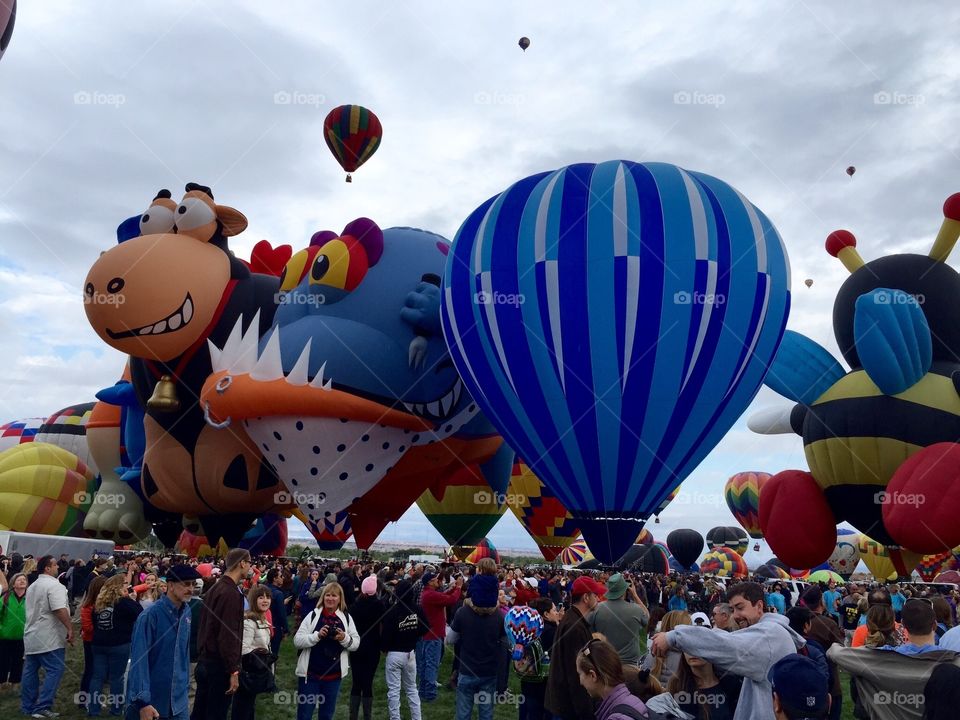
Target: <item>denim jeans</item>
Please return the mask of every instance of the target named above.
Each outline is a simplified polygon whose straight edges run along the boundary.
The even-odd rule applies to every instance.
[[[456,702],[456,720],[471,720],[474,703],[478,708],[478,720],[492,720],[497,676],[480,678],[461,672],[458,679]]]
[[[65,669],[65,650],[60,649],[25,656],[21,688],[21,709],[23,713],[29,715],[47,709],[51,709],[58,686]],[[45,675],[42,687],[39,682],[39,672],[42,667]]]
[[[415,651],[405,652],[392,651],[387,653],[385,667],[385,676],[387,687],[387,696],[389,716],[390,720],[400,720],[400,700],[401,688],[405,692],[410,710],[411,720],[421,720],[420,700],[417,689],[417,668]]]
[[[419,696],[422,701],[431,702],[437,699],[437,683],[443,640],[427,640],[421,639],[417,645],[416,665],[419,672],[418,683]]]
[[[319,707],[318,714],[318,720],[332,720],[336,707],[338,694],[342,679],[323,681],[299,677],[298,682],[297,713],[297,720],[311,720],[315,708]]]
[[[88,714],[94,716],[99,715],[103,701],[107,700],[112,714],[120,715],[124,703],[123,698],[123,677],[129,655],[129,644],[114,646],[93,645],[93,666],[88,693]],[[109,679],[110,697],[105,698],[102,692],[103,686]]]

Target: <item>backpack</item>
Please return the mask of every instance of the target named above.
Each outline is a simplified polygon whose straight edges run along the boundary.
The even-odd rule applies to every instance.
[[[539,639],[530,642],[524,649],[522,659],[512,661],[517,674],[521,682],[533,682],[540,683],[545,682],[549,673],[549,655],[543,649]]]
[[[668,720],[666,716],[658,712],[648,710],[646,715],[628,705],[622,704],[611,708],[611,715],[616,714],[621,714],[633,720]]]

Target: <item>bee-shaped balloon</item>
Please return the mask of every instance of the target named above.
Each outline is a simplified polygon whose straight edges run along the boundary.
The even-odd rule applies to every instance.
[[[788,330],[764,383],[797,404],[787,411],[762,412],[750,418],[750,428],[761,433],[794,432],[802,436],[810,471],[787,470],[772,477],[761,492],[760,519],[763,532],[775,554],[794,567],[813,567],[829,558],[836,541],[835,525],[844,521],[886,546],[899,546],[921,554],[940,552],[960,544],[960,444],[960,275],[945,262],[960,235],[960,192],[944,202],[944,222],[929,254],[894,254],[865,263],[856,250],[856,238],[845,229],[831,233],[826,242],[827,252],[841,260],[850,273],[837,294],[833,315],[835,338],[850,369],[847,373],[826,349],[806,337]]]

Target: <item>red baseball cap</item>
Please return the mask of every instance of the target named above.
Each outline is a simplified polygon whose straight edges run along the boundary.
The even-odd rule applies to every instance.
[[[575,580],[572,587],[571,594],[578,595],[592,593],[602,596],[606,594],[607,590],[606,586],[597,582],[586,576],[581,576]]]

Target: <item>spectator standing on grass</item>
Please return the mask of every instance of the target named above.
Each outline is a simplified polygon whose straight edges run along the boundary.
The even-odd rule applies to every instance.
[[[239,586],[250,570],[251,560],[248,550],[236,548],[229,551],[225,559],[226,571],[204,596],[201,611],[198,639],[199,658],[196,671],[197,688],[195,701],[191,714],[191,720],[225,720],[229,712],[232,698],[239,686],[244,614],[244,598]]]
[[[268,571],[266,577],[267,586],[271,594],[270,617],[272,625],[271,642],[271,651],[274,656],[279,656],[281,642],[289,633],[286,606],[287,598],[282,588],[283,582],[283,576],[281,570],[275,567]]]
[[[350,656],[352,678],[349,714],[350,720],[357,720],[362,706],[364,720],[372,720],[373,685],[380,659],[381,643],[381,622],[386,611],[386,604],[377,596],[378,580],[374,574],[362,579],[360,596],[349,608],[360,639],[360,645]]]
[[[648,717],[647,707],[642,700],[631,693],[625,685],[624,669],[616,649],[604,640],[592,637],[580,650],[576,656],[576,668],[580,685],[590,697],[598,702],[594,717],[598,720],[623,720]]]
[[[50,555],[43,555],[37,565],[39,573],[36,581],[29,585],[25,596],[24,667],[21,688],[21,709],[24,714],[37,718],[57,717],[52,708],[54,698],[65,669],[65,650],[67,643],[72,644],[74,634],[69,609],[67,589],[57,580],[58,566],[57,559]],[[39,677],[41,667],[44,672],[44,679],[41,687]]]
[[[130,664],[127,678],[126,697],[129,704],[139,715],[139,720],[187,720],[189,713],[188,691],[189,686],[191,614],[188,603],[193,593],[194,583],[201,576],[189,565],[174,565],[167,573],[167,594],[140,614],[134,625],[130,647]]]
[[[18,691],[22,675],[24,652],[23,638],[25,625],[27,580],[26,575],[20,573],[14,574],[8,582],[5,576],[0,571],[0,588],[4,591],[0,601],[0,688],[6,689],[10,687]]]
[[[129,597],[128,585],[124,576],[118,575],[107,580],[98,596],[94,607],[92,652],[93,656],[93,670],[88,691],[88,715],[93,716],[99,715],[103,698],[101,691],[105,681],[109,684],[111,696],[107,705],[112,705],[110,714],[119,715],[122,710],[123,678],[130,653],[130,647],[134,623],[142,610],[141,606]]]
[[[828,615],[829,605],[825,605],[826,594],[821,592],[817,586],[806,589],[803,595],[804,604],[813,614],[809,631],[804,634],[806,638],[815,640],[825,653],[834,644],[845,645],[845,635],[833,617]],[[831,702],[829,717],[833,720],[839,720],[843,696],[841,689],[840,676],[832,662],[828,661],[830,676],[830,686]]]
[[[299,650],[296,671],[298,679],[297,720],[311,720],[314,708],[318,708],[318,720],[332,720],[335,713],[339,690],[343,679],[349,674],[349,654],[360,646],[360,638],[353,620],[347,612],[343,590],[337,581],[324,584],[322,596],[315,609],[305,617],[294,638],[295,647]]]
[[[249,687],[241,682],[232,705],[232,720],[253,720],[257,694],[276,690],[273,675],[273,658],[270,647],[270,635],[271,627],[266,616],[270,609],[272,598],[270,588],[263,585],[256,585],[247,593],[247,604],[249,608],[244,617],[241,662],[242,672],[255,679],[256,687]]]
[[[519,720],[544,720],[546,713],[544,705],[546,682],[549,672],[550,654],[559,618],[555,604],[547,597],[540,597],[530,601],[529,607],[537,611],[543,621],[543,625],[540,636],[525,647],[522,658],[513,663],[520,681]]]
[[[437,681],[442,650],[446,632],[446,609],[456,605],[460,599],[463,582],[462,577],[458,577],[451,588],[441,591],[439,587],[439,576],[428,571],[421,578],[422,589],[420,596],[420,605],[427,619],[429,629],[418,642],[416,658],[419,677],[418,686],[420,701],[428,703],[437,699]]]
[[[412,720],[420,720],[421,710],[417,684],[416,645],[429,626],[422,609],[414,603],[413,584],[407,577],[396,584],[395,601],[384,616],[382,624],[381,647],[386,656],[385,663],[385,677],[387,688],[387,701],[390,720],[400,720],[401,692],[406,696]]]
[[[88,584],[87,589],[80,604],[79,615],[84,657],[84,665],[79,688],[80,692],[77,705],[85,711],[87,702],[94,662],[93,657],[93,635],[94,631],[93,620],[94,609],[97,598],[108,578],[99,575],[92,578]]]
[[[593,717],[593,704],[590,696],[579,680],[577,660],[578,653],[592,637],[590,626],[587,617],[606,593],[606,587],[586,576],[581,576],[574,581],[571,589],[572,605],[559,623],[552,649],[550,667],[545,696],[545,707],[555,716],[564,720],[586,720]]]
[[[615,573],[608,578],[606,585],[606,601],[599,604],[590,614],[587,619],[592,631],[601,633],[617,651],[623,664],[638,666],[641,658],[639,639],[649,620],[649,613],[632,583],[620,573]]]
[[[478,709],[479,720],[492,720],[497,678],[498,664],[505,635],[502,615],[499,610],[499,586],[495,572],[495,564],[491,558],[483,558],[478,565],[478,574],[471,579],[467,591],[468,597],[452,620],[450,642],[460,641],[460,668],[457,685],[456,706],[456,720],[471,720],[474,704]],[[489,572],[492,564],[494,573]]]

